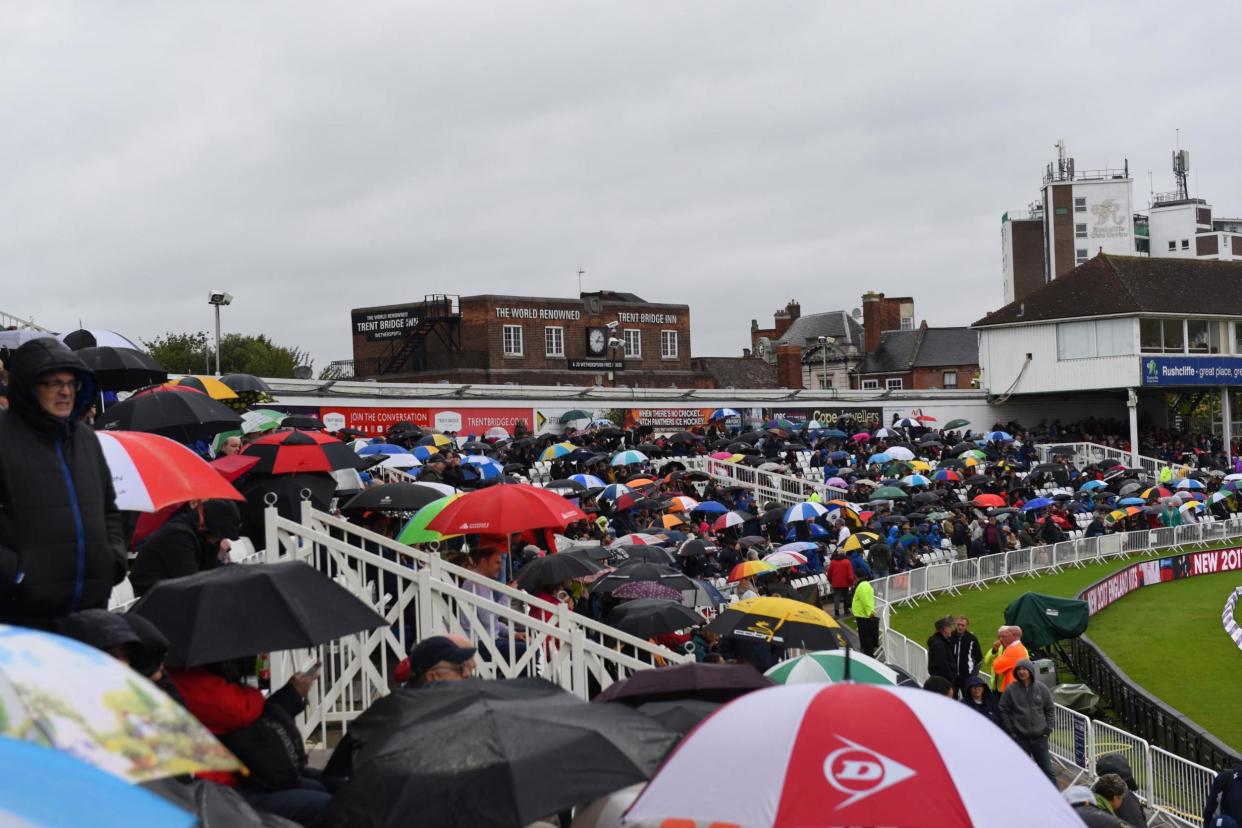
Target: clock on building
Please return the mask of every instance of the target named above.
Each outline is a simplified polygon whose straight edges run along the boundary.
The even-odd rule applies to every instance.
[[[604,356],[607,342],[607,332],[605,328],[601,327],[589,327],[585,329],[586,341],[586,347],[588,355],[593,356]]]

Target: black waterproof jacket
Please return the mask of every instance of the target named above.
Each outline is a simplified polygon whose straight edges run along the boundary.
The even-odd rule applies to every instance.
[[[15,351],[8,362],[10,410],[0,413],[0,622],[44,626],[59,616],[82,609],[106,607],[112,587],[126,576],[126,557],[121,517],[116,507],[111,475],[94,430],[78,421],[91,404],[96,390],[93,377],[79,357],[58,341],[51,338],[31,340]],[[42,409],[35,394],[35,383],[44,373],[71,370],[82,382],[73,414],[67,419],[54,418]]]

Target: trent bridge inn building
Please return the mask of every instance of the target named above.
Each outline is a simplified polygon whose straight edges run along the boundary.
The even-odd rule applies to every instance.
[[[1139,415],[1159,426],[1171,425],[1174,412],[1187,413],[1204,399],[1213,402],[1214,430],[1229,439],[1238,432],[1236,392],[1242,387],[1242,262],[1126,256],[1101,253],[1063,275],[980,319],[972,327],[978,332],[981,385],[994,399],[1064,399],[1091,392],[1114,391],[1117,401],[1114,417],[1130,419],[1130,444],[1137,448]]]

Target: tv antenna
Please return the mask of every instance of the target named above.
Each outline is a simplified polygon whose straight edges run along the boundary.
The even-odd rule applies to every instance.
[[[577,271],[578,281],[578,291],[580,296],[582,293],[582,280],[584,275],[586,271],[584,269],[580,269]]]
[[[1172,166],[1177,188],[1178,199],[1188,199],[1188,175],[1190,167],[1189,151],[1178,149],[1172,153]]]

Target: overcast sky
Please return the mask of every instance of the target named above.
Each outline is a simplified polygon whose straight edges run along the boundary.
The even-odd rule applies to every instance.
[[[208,289],[222,287],[238,297],[224,313],[224,330],[257,333],[310,350],[317,368],[350,354],[349,308],[417,300],[431,292],[573,296],[579,267],[587,271],[583,289],[627,289],[649,300],[690,304],[695,355],[740,355],[752,316],[769,325],[772,311],[797,297],[805,313],[858,307],[864,289],[915,296],[917,317],[935,325],[965,325],[1000,305],[1000,215],[1035,198],[1056,140],[1064,137],[1081,170],[1130,160],[1137,208],[1145,207],[1150,169],[1158,191],[1173,189],[1169,161],[1177,128],[1192,157],[1191,187],[1224,214],[1242,214],[1236,55],[1242,4],[1220,3],[1182,10],[1168,3],[1000,3],[654,2],[232,3],[33,2],[5,2],[0,20],[0,309],[64,331],[84,324],[147,339],[168,330],[209,330]]]

